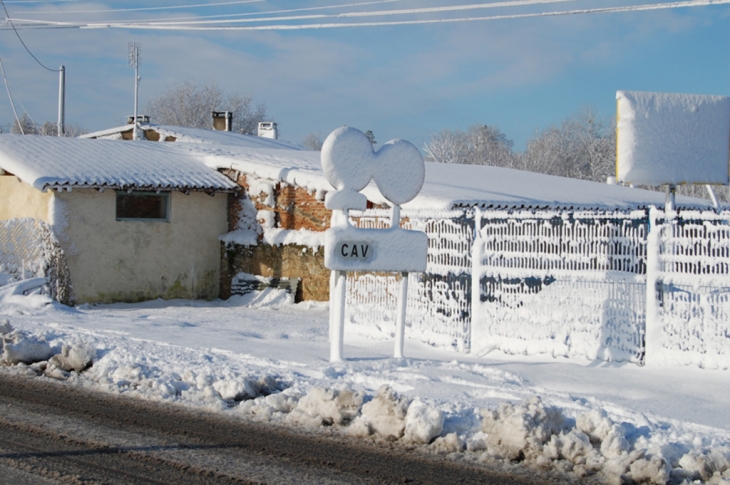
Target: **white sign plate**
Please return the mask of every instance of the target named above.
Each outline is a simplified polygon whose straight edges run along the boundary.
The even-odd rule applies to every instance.
[[[364,229],[348,226],[331,228],[325,232],[325,267],[331,270],[350,271],[382,271],[405,272],[422,272],[426,269],[428,238],[424,232],[407,230],[399,228],[381,229]]]

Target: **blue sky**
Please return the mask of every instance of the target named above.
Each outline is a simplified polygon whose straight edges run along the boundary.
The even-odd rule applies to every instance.
[[[30,50],[48,67],[67,66],[67,122],[91,131],[118,125],[133,111],[133,70],[127,66],[127,42],[134,41],[142,44],[140,99],[141,113],[148,99],[187,79],[204,84],[214,79],[226,91],[252,95],[255,101],[265,103],[283,138],[300,143],[308,132],[328,133],[343,124],[374,132],[379,143],[402,137],[421,147],[431,134],[445,128],[462,130],[475,123],[498,125],[519,151],[536,131],[558,123],[587,104],[607,116],[615,114],[615,91],[630,90],[730,95],[730,3],[686,8],[429,24],[262,31],[173,31],[107,28],[87,29],[25,29],[18,31]],[[5,0],[11,18],[84,23],[129,19],[141,23],[154,19],[248,13],[362,2],[355,0],[280,0],[218,5],[202,0],[37,2]],[[57,74],[42,69],[25,51],[12,30],[0,30],[0,54],[13,94],[37,123],[57,117]],[[260,25],[298,25],[335,22],[346,23],[465,18],[655,4],[647,0],[575,0],[556,3],[446,12],[331,19],[276,21]],[[402,0],[290,14],[358,12],[488,3],[477,0]],[[9,123],[13,116],[6,94],[0,95],[0,123]],[[163,10],[117,11],[155,6]],[[79,10],[110,10],[83,14]]]

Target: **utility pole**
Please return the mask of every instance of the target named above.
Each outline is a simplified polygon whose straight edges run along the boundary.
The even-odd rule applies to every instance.
[[[134,67],[135,71],[134,105],[133,126],[133,140],[138,140],[138,124],[137,120],[138,112],[138,89],[140,81],[139,70],[139,59],[141,48],[140,43],[130,42],[128,43],[129,53],[129,66]]]
[[[59,91],[58,114],[58,124],[57,129],[59,137],[63,137],[65,128],[64,126],[65,122],[65,66],[61,65],[59,71]]]

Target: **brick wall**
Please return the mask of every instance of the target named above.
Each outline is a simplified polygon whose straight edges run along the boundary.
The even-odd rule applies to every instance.
[[[301,277],[301,284],[296,296],[296,301],[309,300],[327,301],[329,297],[329,282],[330,272],[324,266],[324,255],[322,247],[316,251],[302,245],[290,245],[272,246],[261,242],[256,246],[240,246],[222,247],[221,278],[221,298],[230,298],[231,280],[239,271],[269,277]],[[241,193],[229,195],[228,214],[229,230],[234,230],[237,226],[244,198],[249,198],[257,211],[271,211],[274,215],[275,227],[283,229],[296,230],[325,231],[329,226],[332,212],[324,207],[324,201],[317,200],[315,195],[300,187],[278,183],[273,187],[274,205],[267,204],[268,193],[251,194],[250,189],[253,184],[248,175],[232,170],[225,170],[222,172],[245,189]]]
[[[316,252],[310,248],[298,245],[288,245],[274,246],[266,244],[260,244],[256,246],[241,246],[237,245],[221,248],[223,252],[221,274],[221,298],[226,299],[231,296],[231,280],[237,273],[242,272],[270,277],[278,277],[301,278],[301,283],[295,296],[296,301],[310,300],[325,301],[329,300],[329,285],[330,271],[324,267],[324,255],[323,248],[319,248]]]

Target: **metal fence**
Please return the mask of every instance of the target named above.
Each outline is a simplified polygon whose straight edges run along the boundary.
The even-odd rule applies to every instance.
[[[547,353],[556,356],[583,356],[594,360],[644,362],[648,348],[653,348],[653,359],[715,367],[730,367],[730,216],[730,212],[687,211],[666,215],[657,209],[632,211],[517,210],[511,211],[466,211],[405,213],[403,227],[426,231],[430,240],[426,274],[410,274],[406,335],[433,344],[483,354],[493,350],[523,354]],[[362,332],[387,336],[394,333],[397,286],[397,275],[353,273],[348,277],[348,321]],[[368,211],[352,221],[361,227],[387,227],[390,215],[383,211]]]
[[[50,297],[65,304],[73,303],[72,287],[68,268],[64,254],[50,226],[44,222],[36,219],[23,218],[0,221],[0,272],[7,276],[11,280],[20,281],[31,278],[40,277],[45,277],[48,282],[47,290]]]

